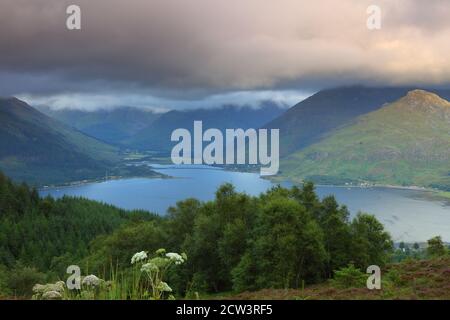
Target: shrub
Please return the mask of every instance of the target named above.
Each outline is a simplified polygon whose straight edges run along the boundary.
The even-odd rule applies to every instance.
[[[334,279],[331,280],[332,285],[339,288],[356,288],[365,287],[367,278],[367,275],[353,265],[353,264],[349,264],[349,266],[340,269],[335,271],[334,275]]]
[[[406,285],[407,281],[404,279],[398,269],[392,269],[390,270],[389,270],[385,277],[389,282],[398,287],[400,287]]]
[[[10,271],[9,275],[8,284],[12,294],[16,296],[23,297],[31,297],[33,292],[32,289],[34,284],[42,282],[46,279],[45,274],[41,273],[37,269],[30,267],[18,266]]]
[[[8,271],[6,267],[2,265],[0,265],[0,298],[9,296],[10,294],[11,296],[11,291],[8,286]]]
[[[447,251],[445,247],[441,237],[439,236],[435,236],[437,237],[432,238],[427,241],[428,244],[427,251],[428,256],[433,257],[437,257],[445,255]]]

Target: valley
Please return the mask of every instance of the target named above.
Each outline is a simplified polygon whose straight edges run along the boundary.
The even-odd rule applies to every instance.
[[[301,302],[241,302],[236,300],[450,300],[450,37],[450,1],[393,1],[327,0],[244,1],[82,0],[75,4],[59,0],[0,0],[0,315],[8,304],[16,317],[23,300],[39,308],[51,300],[62,300],[63,312],[47,308],[55,317],[80,304],[79,313],[86,313],[84,305],[99,304],[104,318],[104,310],[126,312],[129,317],[140,304],[146,317],[207,318],[247,317],[282,318],[282,313],[302,315],[308,305],[315,316],[325,311],[362,317],[368,310],[383,311],[376,305],[357,313],[349,303],[326,302],[326,306]],[[390,302],[405,312],[416,313],[416,307]]]
[[[11,281],[29,271],[30,282],[53,279],[75,260],[100,272],[111,259],[117,259],[121,269],[127,270],[128,249],[142,250],[141,242],[145,241],[152,251],[164,246],[187,251],[201,271],[188,277],[207,277],[207,283],[197,284],[202,295],[207,297],[219,290],[218,299],[233,288],[237,299],[253,296],[280,297],[280,291],[267,291],[273,272],[259,271],[256,285],[247,258],[256,252],[250,247],[236,245],[249,236],[243,231],[253,227],[262,239],[268,234],[277,237],[275,225],[283,224],[284,231],[300,239],[296,244],[313,239],[318,251],[307,253],[318,263],[311,263],[312,273],[303,274],[313,286],[301,291],[284,291],[292,297],[346,297],[347,292],[339,287],[332,295],[328,294],[333,272],[337,268],[346,273],[345,262],[353,254],[361,267],[367,264],[362,252],[378,252],[380,256],[372,256],[382,265],[412,257],[416,259],[434,259],[427,248],[436,235],[440,235],[437,241],[449,241],[450,205],[448,199],[449,145],[449,102],[431,92],[420,90],[403,91],[398,89],[364,89],[353,87],[321,92],[287,111],[269,108],[259,117],[261,110],[226,108],[208,111],[170,112],[166,114],[145,114],[135,108],[87,113],[61,111],[55,120],[17,99],[0,99],[1,140],[0,169],[17,181],[40,187],[38,191],[23,185],[15,185],[0,174],[1,189],[0,205],[8,214],[0,223],[8,247],[0,252],[0,292],[29,297],[33,283],[18,284]],[[165,136],[169,139],[172,128],[191,128],[194,120],[206,121],[205,128],[226,126],[269,128],[275,123],[280,126],[281,158],[279,175],[269,180],[259,176],[259,165],[174,165],[169,157]],[[378,247],[369,249],[371,242],[352,239],[368,223],[380,239]],[[335,236],[340,239],[331,250],[342,253],[342,260],[327,261],[321,242]],[[317,209],[340,221],[344,239],[334,233],[335,227],[315,214]],[[409,287],[398,286],[389,293],[393,297],[414,296]],[[173,279],[178,295],[190,295],[185,286],[187,279]],[[217,266],[201,260],[205,250],[220,261],[234,261]],[[329,122],[325,115],[328,106],[343,115],[337,122]],[[356,110],[356,105],[372,99],[374,95],[380,98],[364,110]],[[391,241],[397,247],[406,243],[410,251],[392,250]],[[73,233],[66,232],[60,221],[74,225]],[[222,218],[235,214],[240,218],[229,223]],[[4,285],[1,271],[12,276]],[[229,112],[229,119],[217,122],[208,119],[219,119]],[[299,228],[284,222],[296,218]],[[299,282],[292,278],[290,287],[299,288]],[[315,233],[317,222],[326,232]],[[33,268],[22,267],[17,261],[24,261]],[[353,243],[351,249],[342,245],[346,240]],[[304,225],[303,218],[318,220]],[[221,279],[216,276],[218,270],[225,270]],[[81,237],[77,232],[82,229],[89,232]],[[318,265],[324,266],[326,273],[314,268]],[[248,289],[263,289],[249,295]],[[280,275],[285,263],[279,260]],[[147,135],[145,143],[135,143]],[[361,290],[361,297],[371,297]],[[217,233],[218,221],[223,229]],[[287,247],[280,244],[280,253]],[[315,187],[305,181],[315,181]],[[18,238],[26,239],[22,246]],[[18,222],[21,230],[14,231]],[[112,129],[118,136],[109,135]],[[368,237],[364,232],[357,237]],[[70,239],[60,243],[59,238]],[[282,286],[279,278],[276,287]]]
[[[24,108],[23,103],[3,99],[3,104],[18,104],[24,109],[11,117],[11,108],[5,107],[1,109],[5,125],[3,129],[24,126],[30,124],[38,129],[28,129],[20,136],[11,129],[3,135],[4,139],[23,143],[24,137],[42,156],[32,157],[19,153],[29,147],[24,146],[13,150],[5,145],[0,156],[0,168],[17,181],[24,180],[32,184],[43,185],[64,184],[83,181],[97,181],[108,177],[159,177],[152,171],[142,171],[149,168],[128,165],[140,159],[156,163],[166,163],[176,142],[169,140],[174,129],[185,128],[193,134],[193,120],[202,120],[204,129],[251,128],[280,129],[280,152],[281,160],[279,174],[270,179],[277,181],[301,182],[307,180],[326,185],[415,187],[440,190],[444,192],[450,188],[448,108],[446,100],[431,92],[439,93],[443,97],[450,97],[449,90],[416,91],[406,88],[384,88],[344,87],[321,91],[287,110],[267,102],[258,109],[247,107],[224,106],[220,108],[204,110],[171,111],[159,114],[132,107],[122,107],[110,110],[87,111],[77,110],[57,110],[42,106],[38,107],[45,115],[28,106]],[[225,169],[241,171],[257,171],[258,165],[223,165]],[[51,161],[43,160],[53,153]]]

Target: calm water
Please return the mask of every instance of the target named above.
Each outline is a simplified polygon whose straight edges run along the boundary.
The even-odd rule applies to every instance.
[[[218,186],[226,182],[234,184],[237,190],[256,195],[273,186],[271,182],[260,178],[258,174],[249,173],[231,172],[204,166],[153,166],[160,172],[176,178],[174,179],[154,179],[138,178],[109,181],[76,186],[40,190],[43,196],[50,194],[55,197],[60,197],[64,195],[79,196],[112,204],[127,209],[144,209],[163,214],[169,206],[174,205],[177,201],[190,197],[194,197],[201,200],[211,200]],[[361,210],[375,215],[386,227],[396,241],[424,241],[436,235],[441,235],[445,241],[450,241],[450,206],[442,201],[432,200],[428,192],[382,188],[353,188],[326,186],[318,186],[317,191],[321,197],[334,194],[339,202],[347,205],[352,215]]]

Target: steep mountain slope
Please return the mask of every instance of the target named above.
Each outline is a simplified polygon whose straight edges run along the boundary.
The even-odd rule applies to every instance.
[[[301,149],[319,141],[329,132],[339,127],[347,124],[357,117],[376,110],[382,107],[386,103],[390,103],[406,95],[410,88],[371,88],[356,86],[352,87],[343,87],[321,91],[299,103],[293,107],[276,119],[263,127],[280,129],[280,152],[282,156],[287,156],[293,152]],[[449,91],[438,91],[432,90],[446,98],[450,98]]]
[[[415,90],[409,92],[406,96],[391,104],[385,106],[378,110],[358,118],[348,125],[330,133],[321,141],[289,156],[281,162],[282,175],[291,179],[309,179],[319,182],[335,183],[368,181],[382,184],[415,185],[437,187],[444,189],[450,189],[450,103],[435,94],[421,90]]]
[[[138,133],[130,139],[125,141],[125,145],[131,146],[143,150],[170,151],[175,143],[170,142],[171,132],[178,128],[185,128],[192,132],[194,121],[199,120],[203,121],[203,129],[216,128],[223,130],[227,128],[240,128],[244,129],[251,128],[258,128],[280,115],[285,111],[277,105],[268,102],[256,109],[248,107],[226,106],[215,109],[201,109],[182,111],[171,111],[162,115],[149,126]]]
[[[37,109],[53,118],[77,129],[84,133],[102,141],[112,144],[120,145],[123,140],[131,138],[135,134],[149,125],[160,115],[153,112],[131,107],[124,107],[108,110],[85,111],[81,110],[57,109],[57,110],[42,106]]]
[[[87,179],[104,174],[106,168],[119,160],[117,149],[83,134],[61,123],[50,118],[31,107],[24,102],[14,98],[1,98],[0,103],[0,169],[15,180],[25,180],[31,183],[38,183],[42,182],[49,183],[81,179]]]

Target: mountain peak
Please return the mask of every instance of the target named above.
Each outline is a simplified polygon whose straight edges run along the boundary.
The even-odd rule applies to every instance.
[[[7,114],[23,117],[29,118],[32,116],[39,116],[40,112],[35,109],[29,105],[25,102],[15,97],[0,97],[0,112]]]
[[[412,107],[422,105],[420,106],[439,107],[446,107],[450,106],[450,103],[436,94],[431,92],[419,89],[414,89],[416,90],[409,91],[406,96],[399,100],[399,102],[403,102],[407,104]]]
[[[15,97],[0,97],[0,106],[8,107],[27,106],[28,106],[25,102]]]
[[[428,91],[421,89],[415,89],[410,91],[406,94],[409,95],[435,95],[435,94],[429,91]]]
[[[20,101],[17,98],[13,97],[1,97],[0,95],[0,103],[2,104],[15,102]]]

